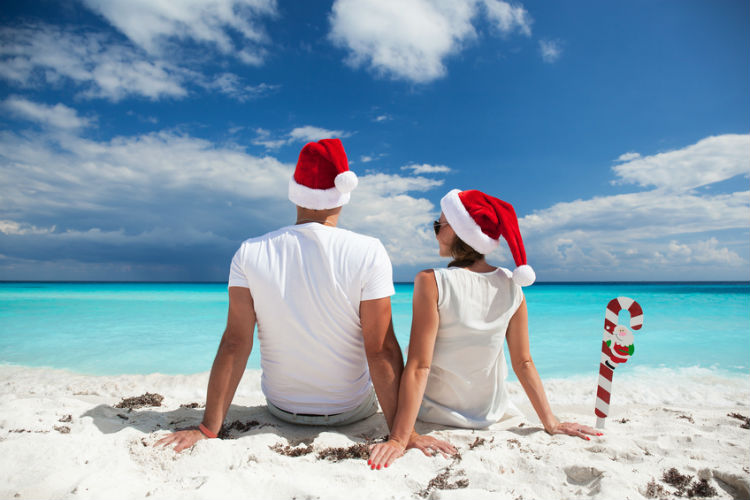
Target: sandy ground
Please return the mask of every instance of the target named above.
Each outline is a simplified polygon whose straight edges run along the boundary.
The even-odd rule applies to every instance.
[[[299,427],[283,423],[269,414],[260,390],[260,372],[247,371],[227,418],[228,439],[205,440],[181,454],[150,446],[171,429],[199,424],[203,410],[180,406],[204,401],[208,374],[181,376],[152,375],[88,376],[50,369],[0,365],[0,498],[170,498],[317,499],[388,498],[545,499],[578,498],[628,499],[685,497],[715,490],[714,498],[750,498],[750,432],[736,414],[750,417],[750,377],[721,377],[702,369],[644,371],[616,375],[611,412],[603,436],[586,441],[565,436],[548,436],[542,429],[518,384],[511,384],[511,397],[525,415],[490,430],[475,431],[431,427],[421,423],[417,429],[449,440],[460,450],[458,457],[426,457],[414,449],[386,470],[370,471],[360,445],[383,437],[388,433],[381,413],[354,425],[339,428]],[[593,411],[596,377],[544,381],[548,396],[559,418],[594,425]],[[161,406],[130,410],[114,407],[125,398],[148,393],[164,395]],[[675,473],[692,476],[680,490]],[[663,477],[672,467],[672,486]],[[281,453],[286,445],[297,451],[289,455]]]

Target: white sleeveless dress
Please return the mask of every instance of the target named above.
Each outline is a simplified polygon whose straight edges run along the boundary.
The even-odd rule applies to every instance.
[[[486,428],[502,419],[507,411],[518,412],[509,400],[505,383],[508,371],[504,353],[505,337],[509,322],[523,300],[523,290],[511,280],[512,273],[503,267],[489,273],[478,273],[460,268],[434,269],[438,290],[439,324],[431,367],[423,400],[418,417],[420,421],[465,428]]]

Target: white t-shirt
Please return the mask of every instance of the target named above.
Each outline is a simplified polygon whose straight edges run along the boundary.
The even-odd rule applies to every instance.
[[[277,407],[293,413],[334,414],[352,410],[365,401],[371,389],[371,384],[365,352],[359,313],[360,302],[394,295],[392,267],[385,249],[379,240],[349,231],[316,223],[310,223],[286,227],[243,242],[232,261],[228,286],[248,287],[253,297],[261,352],[261,387],[267,399]]]
[[[438,292],[439,324],[431,367],[419,415],[421,421],[466,428],[485,428],[502,419],[511,406],[506,389],[507,368],[504,353],[505,336],[509,322],[523,300],[523,290],[513,282],[510,271],[503,268],[487,273],[478,273],[462,268],[434,269]]]

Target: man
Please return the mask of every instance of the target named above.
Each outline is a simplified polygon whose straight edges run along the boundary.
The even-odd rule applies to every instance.
[[[348,169],[346,154],[339,139],[326,139],[308,144],[301,151],[294,175],[289,184],[289,199],[297,205],[297,223],[245,241],[232,259],[229,281],[229,308],[227,324],[210,375],[203,421],[198,429],[179,431],[159,441],[157,445],[172,445],[177,452],[190,447],[199,440],[214,437],[218,434],[243,373],[253,345],[253,331],[257,322],[262,372],[261,386],[272,414],[287,422],[312,425],[345,425],[368,417],[376,413],[378,400],[390,429],[396,409],[403,359],[392,327],[390,297],[394,292],[391,265],[384,247],[378,240],[336,227],[341,209],[358,183],[356,175]]]

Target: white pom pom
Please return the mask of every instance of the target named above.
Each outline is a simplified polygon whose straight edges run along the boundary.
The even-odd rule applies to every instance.
[[[518,285],[522,287],[531,285],[535,282],[536,276],[534,271],[531,266],[527,265],[521,265],[514,270],[512,280]]]
[[[339,192],[346,194],[351,192],[357,187],[358,183],[358,179],[355,173],[351,171],[347,171],[341,173],[336,176],[334,181],[336,188]]]

